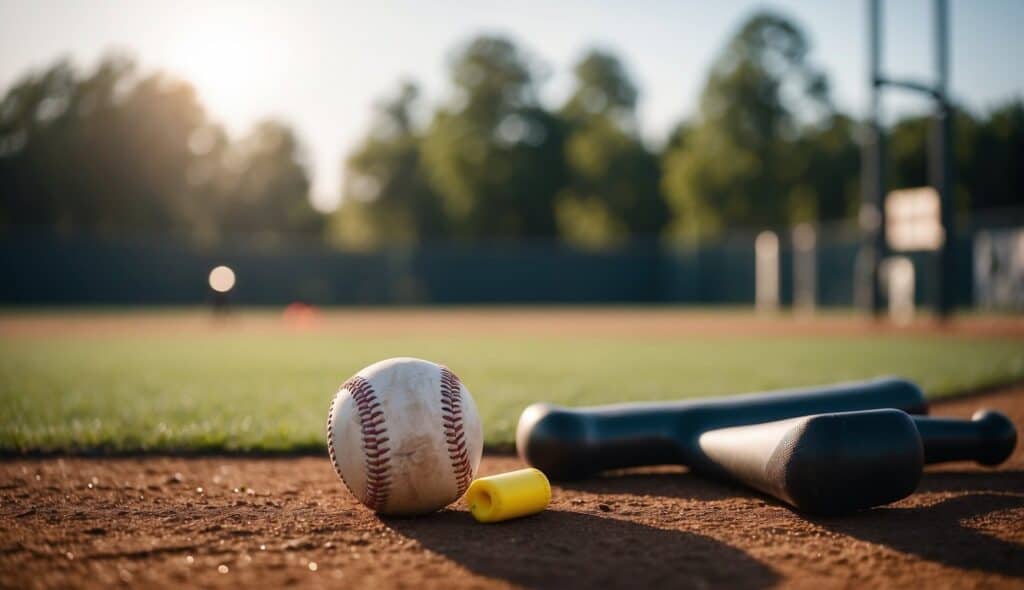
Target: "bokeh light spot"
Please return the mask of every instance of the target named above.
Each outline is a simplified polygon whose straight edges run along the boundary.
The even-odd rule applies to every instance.
[[[229,267],[222,265],[214,268],[209,275],[209,285],[213,290],[221,293],[225,293],[229,291],[234,287],[236,280],[234,271]]]

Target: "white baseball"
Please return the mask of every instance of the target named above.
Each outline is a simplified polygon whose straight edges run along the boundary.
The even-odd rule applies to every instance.
[[[337,473],[350,491],[364,504],[378,513],[397,515],[424,514],[438,510],[460,499],[474,478],[482,455],[482,427],[471,393],[449,369],[428,361],[411,358],[393,358],[376,363],[361,370],[341,387],[331,404],[327,426],[327,439],[330,457]]]

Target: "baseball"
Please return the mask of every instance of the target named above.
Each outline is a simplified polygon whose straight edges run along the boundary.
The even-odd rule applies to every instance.
[[[413,358],[392,358],[365,367],[344,383],[331,404],[327,425],[327,440],[330,457],[336,471],[348,489],[366,506],[382,515],[413,515],[434,512],[460,499],[474,478],[482,455],[482,426],[471,394],[452,371],[435,363]]]

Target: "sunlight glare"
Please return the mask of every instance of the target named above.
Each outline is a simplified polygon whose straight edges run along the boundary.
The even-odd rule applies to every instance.
[[[274,34],[274,29],[262,20],[259,14],[240,5],[210,5],[211,13],[205,15],[179,39],[172,52],[172,67],[174,72],[186,78],[194,84],[201,99],[214,113],[228,113],[244,111],[253,98],[271,90],[281,82],[277,78],[287,60],[287,45],[280,42],[280,37]]]

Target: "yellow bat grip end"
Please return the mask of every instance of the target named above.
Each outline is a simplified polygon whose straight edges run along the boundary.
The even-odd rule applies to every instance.
[[[515,471],[477,479],[470,486],[465,496],[470,511],[476,520],[482,523],[492,523],[530,515],[543,511],[551,500],[551,488],[547,478],[542,472],[534,468],[527,468]]]

